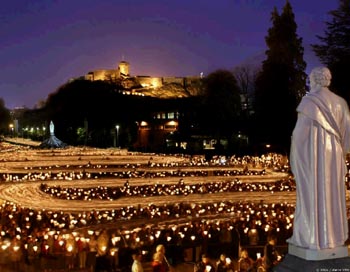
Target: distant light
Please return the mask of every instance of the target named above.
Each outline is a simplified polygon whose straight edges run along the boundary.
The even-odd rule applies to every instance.
[[[175,121],[169,121],[168,124],[172,126],[178,125],[177,124],[177,122]]]

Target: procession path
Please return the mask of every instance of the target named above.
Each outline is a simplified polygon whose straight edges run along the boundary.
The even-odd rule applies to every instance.
[[[236,192],[205,194],[192,194],[185,196],[170,196],[124,197],[112,201],[104,200],[93,200],[89,201],[83,200],[66,200],[55,198],[41,191],[37,182],[30,182],[26,183],[17,183],[2,185],[0,187],[0,199],[10,201],[32,209],[40,209],[44,208],[48,210],[70,212],[75,212],[97,210],[110,210],[128,206],[133,206],[137,205],[146,206],[153,204],[158,206],[160,205],[176,203],[206,203],[228,201],[236,202],[241,201],[263,201],[266,203],[281,203],[286,202],[291,203],[295,203],[295,192]],[[50,182],[50,185],[57,185],[67,186],[67,182],[63,181],[59,182]],[[99,185],[99,181],[95,181],[95,186]],[[77,182],[74,182],[75,186],[78,186]],[[104,183],[103,186],[109,186]],[[94,184],[92,181],[90,185]]]

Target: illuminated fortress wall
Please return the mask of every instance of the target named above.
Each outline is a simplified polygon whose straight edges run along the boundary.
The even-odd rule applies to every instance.
[[[130,77],[129,70],[130,72],[130,65],[127,61],[122,61],[118,64],[118,68],[114,70],[108,70],[104,69],[92,71],[85,75],[85,79],[93,81],[98,80],[102,80],[117,79],[121,78],[125,79]],[[165,84],[169,84],[174,83],[184,86],[194,80],[198,80],[200,77],[193,76],[189,77],[162,77],[140,76],[134,76],[140,83],[144,88],[151,87],[161,87]]]
[[[102,70],[98,70],[92,71],[85,75],[85,79],[93,81],[100,80],[114,79],[120,76],[119,75],[117,72],[117,70],[106,70],[100,69]]]
[[[148,87],[161,87],[163,85],[162,80],[162,78],[160,77],[141,76],[140,76],[136,76],[137,80],[139,81],[142,86],[143,87],[147,88]]]

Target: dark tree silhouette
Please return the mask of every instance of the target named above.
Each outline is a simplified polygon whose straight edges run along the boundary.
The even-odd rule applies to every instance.
[[[120,125],[118,134],[119,144],[124,147],[131,147],[136,140],[137,134],[137,128],[136,121],[150,120],[153,113],[164,108],[167,104],[160,99],[149,97],[144,97],[129,95],[125,95],[120,92],[120,87],[112,82],[106,81],[75,80],[59,87],[56,92],[50,94],[46,102],[45,110],[47,122],[52,120],[56,126],[55,133],[59,139],[70,145],[84,144],[101,147],[107,147],[113,144],[116,131],[116,125]]]
[[[230,71],[224,70],[217,70],[207,76],[204,80],[204,89],[203,104],[201,120],[201,125],[204,131],[219,139],[220,138],[229,138],[236,129],[238,125],[238,119],[241,108],[239,90],[236,79]]]
[[[243,65],[237,67],[233,70],[233,74],[237,81],[238,86],[240,90],[241,100],[242,105],[241,108],[241,123],[242,133],[246,133],[250,130],[249,126],[250,122],[250,118],[253,110],[253,104],[255,87],[255,83],[259,69],[259,68],[252,65]]]
[[[330,69],[332,73],[331,89],[342,97],[350,104],[350,91],[348,81],[348,68],[350,65],[350,0],[339,0],[339,9],[328,12],[332,17],[331,21],[327,22],[326,23],[327,28],[323,36],[317,36],[320,41],[320,44],[313,44],[312,47],[315,53],[320,59],[320,61]]]
[[[303,58],[304,50],[302,46],[302,39],[297,36],[297,24],[295,23],[293,10],[288,0],[287,1],[280,16],[276,8],[273,10],[271,18],[272,26],[268,31],[266,42],[268,49],[266,52],[266,60],[263,62],[262,69],[258,75],[255,84],[255,130],[253,142],[257,143],[268,143],[272,145],[272,148],[279,148],[276,151],[288,152],[290,144],[290,139],[292,131],[296,121],[296,108],[301,98],[306,93],[306,80],[307,76],[305,72],[306,64]]]
[[[11,120],[10,115],[10,111],[5,107],[5,103],[3,99],[1,97],[0,99],[0,134],[4,134],[9,131],[9,125]]]
[[[47,119],[54,121],[56,128],[56,135],[65,142],[72,145],[77,144],[86,144],[103,147],[112,145],[116,124],[120,126],[119,137],[120,135],[120,143],[129,144],[122,139],[131,139],[136,135],[135,128],[135,120],[138,120],[138,116],[144,113],[145,107],[141,105],[146,99],[142,101],[137,97],[123,95],[119,90],[115,84],[105,81],[76,80],[62,86],[55,92],[49,95],[46,104]]]

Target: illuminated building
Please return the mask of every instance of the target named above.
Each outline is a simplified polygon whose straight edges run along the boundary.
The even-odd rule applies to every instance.
[[[121,61],[116,69],[104,70],[97,70],[91,71],[84,76],[84,79],[94,81],[99,80],[112,81],[120,83],[124,89],[120,91],[125,95],[133,95],[146,96],[164,99],[164,103],[168,99],[192,97],[193,96],[198,96],[201,90],[201,81],[203,74],[197,76],[177,77],[154,77],[145,75],[139,76],[130,76],[130,64],[125,61]],[[178,142],[174,137],[179,130],[179,110],[177,105],[167,105],[165,111],[163,106],[161,110],[155,108],[151,117],[149,116],[142,120],[135,120],[138,127],[138,135],[137,140],[134,146],[137,150],[151,151],[162,151],[166,148],[186,148],[186,143]]]
[[[138,139],[134,146],[138,149],[143,149],[145,150],[149,149],[156,150],[161,150],[168,146],[171,143],[167,143],[169,136],[174,132],[178,131],[179,120],[179,113],[172,111],[167,112],[163,111],[164,112],[155,112],[152,120],[144,120],[138,122]]]
[[[101,69],[88,72],[84,77],[87,80],[95,81],[98,80],[120,82],[125,89],[122,93],[133,95],[140,95],[163,98],[174,98],[194,96],[198,95],[199,90],[198,83],[203,75],[182,77],[154,77],[146,75],[130,76],[130,64],[125,61],[121,61],[116,69]]]

